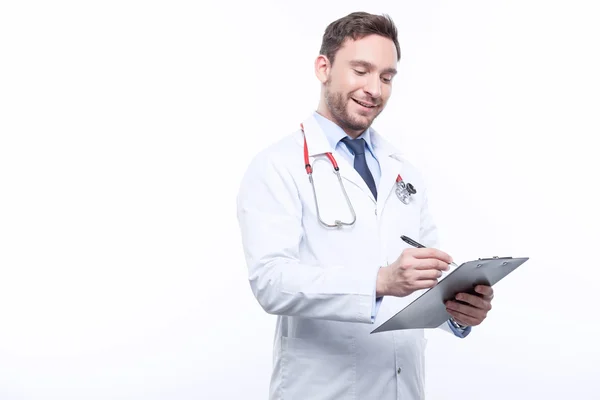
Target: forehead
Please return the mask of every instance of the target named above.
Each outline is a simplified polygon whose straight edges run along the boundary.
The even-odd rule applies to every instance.
[[[378,35],[369,35],[357,40],[353,40],[348,37],[336,54],[335,59],[346,63],[355,60],[362,60],[370,63],[381,69],[390,68],[396,68],[397,62],[397,53],[396,48],[392,40]]]

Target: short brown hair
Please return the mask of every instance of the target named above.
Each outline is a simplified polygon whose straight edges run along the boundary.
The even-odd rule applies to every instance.
[[[398,36],[397,29],[392,19],[386,14],[380,15],[376,15],[365,12],[353,12],[329,24],[324,33],[320,50],[320,54],[325,55],[333,65],[333,63],[337,52],[341,47],[344,41],[349,37],[353,40],[357,40],[371,34],[379,35],[391,39],[396,47],[398,62],[400,59],[400,48],[397,36]]]

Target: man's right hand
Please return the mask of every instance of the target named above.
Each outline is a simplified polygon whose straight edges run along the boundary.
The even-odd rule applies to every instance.
[[[442,275],[442,271],[448,271],[452,259],[447,253],[433,248],[410,248],[404,250],[397,260],[388,266],[380,268],[377,278],[376,296],[378,297],[387,295],[399,297],[403,297],[409,295],[415,291],[423,289],[427,289],[435,286]]]

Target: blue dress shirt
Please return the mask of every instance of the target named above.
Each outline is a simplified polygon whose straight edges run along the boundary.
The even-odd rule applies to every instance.
[[[332,149],[338,152],[348,161],[350,165],[354,165],[354,155],[341,140],[345,137],[350,137],[335,123],[314,111],[314,116],[325,135]],[[366,147],[365,156],[367,164],[372,175],[376,186],[379,190],[379,182],[381,175],[381,169],[374,150],[371,139],[371,129],[367,128],[359,137],[364,139],[366,143]],[[373,295],[374,299],[371,316],[371,321],[374,322],[383,297],[375,298]],[[448,321],[449,326],[456,336],[460,337],[464,337],[471,331],[471,326],[462,331],[456,328]]]
[[[338,125],[326,118],[315,112],[314,115],[325,135],[331,147],[337,151],[352,165],[354,164],[354,155],[341,140],[345,137],[353,138],[349,137]],[[381,171],[379,163],[375,155],[371,140],[371,130],[369,128],[358,137],[362,138],[366,141],[365,157],[370,171],[373,176],[375,184],[378,187],[381,175]]]

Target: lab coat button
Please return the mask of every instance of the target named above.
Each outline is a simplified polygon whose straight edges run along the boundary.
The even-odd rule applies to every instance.
[[[401,368],[398,368],[397,373],[398,374],[402,373],[401,372]]]

